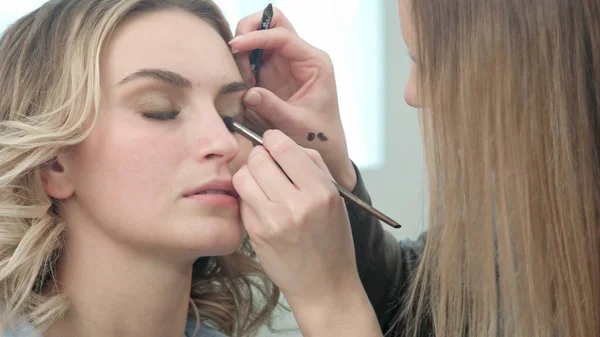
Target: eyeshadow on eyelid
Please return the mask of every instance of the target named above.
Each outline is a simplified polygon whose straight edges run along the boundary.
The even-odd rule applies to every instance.
[[[169,99],[167,95],[156,93],[147,93],[139,96],[135,98],[134,103],[135,107],[142,110],[160,110],[173,109],[175,106],[171,100]]]
[[[239,115],[244,115],[245,113],[246,108],[238,102],[222,106],[217,106],[217,110],[221,116],[226,117],[235,117]]]

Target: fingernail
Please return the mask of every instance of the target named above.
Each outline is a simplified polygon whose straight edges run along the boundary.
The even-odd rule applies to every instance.
[[[232,54],[234,55],[238,53],[240,51],[234,48],[232,48],[231,51]]]
[[[248,93],[245,100],[247,105],[255,106],[259,105],[262,101],[262,95],[259,93],[255,91],[251,91],[253,92]]]
[[[234,43],[242,39],[243,37],[243,35],[239,35],[241,36],[237,36],[233,38],[233,39],[229,41],[229,44]]]

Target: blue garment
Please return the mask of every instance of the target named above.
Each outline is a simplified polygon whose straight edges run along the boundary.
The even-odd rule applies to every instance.
[[[195,335],[193,335],[196,325],[195,320],[189,319],[186,325],[186,337],[228,337],[216,330],[205,325],[201,323],[199,328]],[[25,323],[9,329],[4,329],[4,333],[3,337],[43,337],[43,335],[37,333],[33,327],[28,323]]]

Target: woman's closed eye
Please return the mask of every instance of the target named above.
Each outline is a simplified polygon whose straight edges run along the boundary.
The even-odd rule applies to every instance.
[[[174,120],[180,113],[180,111],[170,111],[166,112],[143,112],[142,115],[145,118],[157,120],[162,121],[170,120]]]
[[[169,95],[168,93],[152,91],[154,92],[148,92],[136,97],[134,108],[145,118],[160,121],[174,120],[181,113],[181,109]]]

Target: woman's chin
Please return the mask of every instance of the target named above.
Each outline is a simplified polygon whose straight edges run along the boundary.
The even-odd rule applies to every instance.
[[[204,225],[194,228],[189,229],[187,232],[183,230],[180,231],[180,239],[181,247],[185,247],[186,251],[200,256],[219,256],[230,255],[240,248],[244,240],[245,234],[243,227],[238,219],[228,219],[219,218],[203,221]]]

